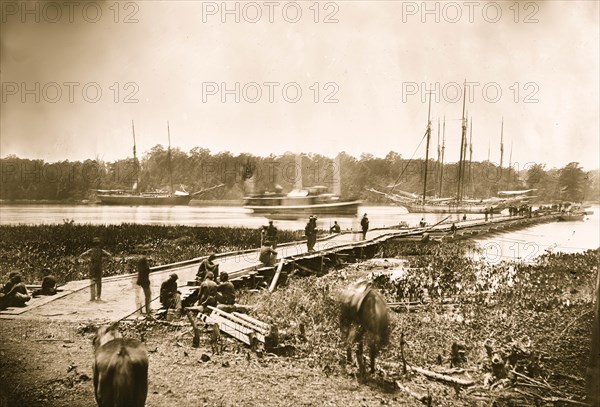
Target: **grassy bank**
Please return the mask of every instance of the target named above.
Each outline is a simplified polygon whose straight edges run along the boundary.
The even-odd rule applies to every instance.
[[[488,405],[493,402],[498,406],[523,405],[544,405],[550,397],[583,399],[585,395],[585,367],[589,361],[593,315],[593,289],[598,268],[599,249],[577,254],[545,254],[533,265],[507,263],[491,266],[466,257],[466,248],[456,245],[429,245],[388,243],[381,248],[380,254],[402,253],[413,268],[402,280],[392,281],[385,275],[374,277],[373,284],[383,292],[388,302],[411,301],[426,301],[427,305],[416,306],[410,311],[392,312],[393,329],[390,344],[381,354],[381,367],[423,394],[432,393],[435,405]],[[297,352],[330,374],[345,374],[340,364],[343,345],[339,339],[338,312],[336,293],[351,282],[364,277],[371,272],[383,272],[374,260],[330,272],[325,277],[294,279],[288,288],[272,293],[255,294],[246,301],[259,304],[256,310],[259,318],[279,325],[283,337],[297,348]],[[401,333],[406,341],[405,356],[409,364],[434,369],[449,369],[451,358],[451,348],[454,343],[464,346],[466,359],[458,365],[477,384],[466,391],[455,392],[452,387],[417,377],[401,376]],[[485,345],[489,345],[512,363],[507,369],[507,378],[501,380],[493,375]],[[540,387],[527,387],[527,380],[543,383]],[[305,327],[306,339],[300,335],[300,325]]]
[[[287,285],[272,292],[240,291],[240,302],[255,306],[252,316],[278,326],[282,344],[292,346],[295,352],[290,358],[263,352],[254,353],[234,339],[224,337],[224,352],[212,354],[208,330],[202,332],[200,348],[193,348],[189,325],[185,319],[179,324],[164,325],[147,320],[121,324],[124,336],[142,338],[149,350],[150,367],[148,405],[158,406],[185,405],[261,406],[297,405],[309,406],[424,405],[402,391],[383,391],[375,375],[367,385],[358,384],[354,376],[357,367],[343,364],[345,354],[339,331],[337,293],[351,283],[372,273],[373,281],[389,302],[413,300],[427,302],[408,311],[391,312],[392,332],[390,343],[379,355],[378,364],[394,379],[415,391],[431,395],[434,406],[465,406],[570,405],[550,398],[584,400],[585,370],[590,354],[592,314],[592,287],[598,268],[599,249],[577,254],[544,254],[531,266],[509,263],[490,266],[468,257],[468,248],[458,244],[436,245],[390,242],[380,247],[379,257],[395,256],[407,260],[412,268],[402,280],[392,281],[383,274],[382,259],[375,259],[334,269],[322,277],[300,277],[290,274]],[[0,364],[0,381],[9,384],[0,390],[0,401],[7,400],[7,405],[94,406],[91,377],[91,329],[72,324],[36,326],[36,321],[18,320],[0,324],[0,340],[6,344]],[[411,365],[449,373],[452,343],[464,345],[465,359],[459,362],[457,376],[475,381],[473,386],[461,388],[430,380],[419,374],[401,375],[401,334],[406,342],[405,359]],[[485,348],[486,343],[512,361],[506,379],[495,378]],[[55,338],[67,338],[73,342],[52,342]]]
[[[93,238],[100,237],[103,243],[103,248],[112,254],[105,267],[105,276],[121,274],[131,272],[131,262],[127,260],[133,255],[147,254],[152,265],[165,264],[206,255],[213,251],[222,252],[255,248],[260,247],[260,232],[256,229],[221,227],[194,227],[126,224],[116,225],[82,225],[66,223],[61,225],[19,226],[0,226],[0,275],[4,275],[13,270],[20,270],[28,284],[41,280],[42,268],[49,268],[61,282],[88,278],[87,264],[77,257],[91,247]],[[302,239],[302,232],[279,231],[279,243]]]

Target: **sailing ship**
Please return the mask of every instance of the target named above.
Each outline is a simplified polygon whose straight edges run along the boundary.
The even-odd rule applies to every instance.
[[[464,185],[466,165],[466,152],[467,144],[466,140],[467,120],[465,116],[465,91],[463,91],[462,131],[458,175],[458,188],[456,197],[427,198],[429,149],[431,134],[431,93],[429,93],[428,123],[425,135],[426,139],[426,151],[424,167],[423,193],[421,196],[405,191],[393,192],[395,185],[391,187],[390,192],[382,192],[372,188],[368,191],[380,194],[404,207],[411,213],[448,213],[471,214],[500,213],[506,206],[503,199],[496,198],[486,199],[464,199]],[[445,146],[445,119],[444,122],[444,133],[441,153],[442,157],[441,167],[443,172],[443,157]],[[443,176],[440,176],[440,195],[441,193]],[[469,168],[472,157],[472,147],[470,151]],[[441,152],[438,149],[438,160]],[[438,125],[438,139],[439,137],[439,123]]]
[[[168,151],[169,191],[155,191],[139,192],[138,188],[139,184],[139,162],[136,155],[135,128],[132,120],[133,144],[133,162],[135,170],[136,181],[134,182],[132,190],[96,190],[96,196],[101,204],[110,205],[149,206],[165,206],[188,205],[193,197],[224,185],[222,184],[200,191],[191,194],[185,191],[174,190],[172,180],[171,157],[170,132],[169,124],[167,121],[168,137],[169,144]]]
[[[331,216],[343,216],[352,217],[356,216],[360,200],[341,200],[341,181],[339,171],[339,157],[337,157],[333,172],[333,193],[328,192],[328,187],[322,185],[303,188],[301,156],[296,155],[296,173],[294,189],[286,194],[282,193],[280,186],[277,191],[258,194],[252,193],[244,198],[244,208],[252,210],[253,214],[282,219],[296,219],[312,215]],[[254,178],[252,174],[247,180],[248,189],[252,191],[254,187]]]

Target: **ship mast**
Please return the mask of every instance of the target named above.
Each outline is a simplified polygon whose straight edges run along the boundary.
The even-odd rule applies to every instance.
[[[136,179],[134,182],[133,188],[133,192],[137,192],[137,191],[139,187],[139,172],[140,168],[139,167],[139,163],[137,159],[136,150],[135,130],[134,126],[134,122],[132,119],[132,123],[133,145],[133,158],[135,174]]]
[[[500,180],[502,179],[502,175],[503,159],[504,152],[503,137],[503,119],[502,117],[501,132],[500,153]]]
[[[512,189],[511,185],[512,179],[511,171],[512,169],[512,152],[513,142],[511,139],[511,144],[509,156],[508,176],[507,189]]]
[[[438,121],[437,140],[437,156],[436,171],[436,175],[439,176],[440,170],[441,147],[440,144],[440,119],[438,116]]]
[[[442,197],[443,176],[444,164],[445,143],[445,117],[444,115],[443,132],[442,140],[441,155],[440,178],[439,189],[439,196]]]
[[[426,148],[426,152],[424,170],[424,176],[423,199],[423,206],[426,200],[427,184],[428,158],[429,160],[429,149],[431,133],[431,123],[430,119],[431,101],[431,92],[429,92],[429,99],[428,118],[427,135]]]
[[[168,163],[169,179],[169,183],[170,193],[173,194],[173,185],[172,177],[171,156],[171,149],[170,134],[170,130],[169,123],[167,120],[168,136]]]
[[[471,116],[470,127],[469,148],[469,184],[471,191],[471,195],[474,195],[474,187],[472,173],[472,155],[473,151],[472,146],[472,129],[473,127],[472,118]]]
[[[465,116],[466,96],[466,79],[463,90],[463,101],[462,124],[462,128],[461,141],[460,152],[458,182],[457,197],[458,203],[462,202],[463,176],[464,162],[465,158],[464,156],[466,140],[466,120]]]

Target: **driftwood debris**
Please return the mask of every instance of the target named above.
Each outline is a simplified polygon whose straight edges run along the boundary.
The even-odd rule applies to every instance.
[[[204,322],[210,325],[214,324],[218,325],[220,331],[254,348],[259,343],[263,343],[267,349],[277,346],[278,340],[278,332],[275,326],[270,325],[246,315],[238,313],[229,313],[214,307],[208,305],[208,309],[212,312],[209,315],[201,313],[197,316]]]
[[[410,369],[427,377],[433,379],[442,381],[461,386],[470,386],[475,384],[475,380],[470,380],[458,378],[434,372],[429,370],[414,366],[410,366]]]

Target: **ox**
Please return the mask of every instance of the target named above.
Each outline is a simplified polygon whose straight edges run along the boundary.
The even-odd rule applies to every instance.
[[[122,338],[119,332],[117,322],[116,324],[99,328],[93,341],[95,360],[93,368],[93,378],[96,401],[99,407],[143,407],[146,401],[148,386],[148,358],[145,345],[138,340]]]

